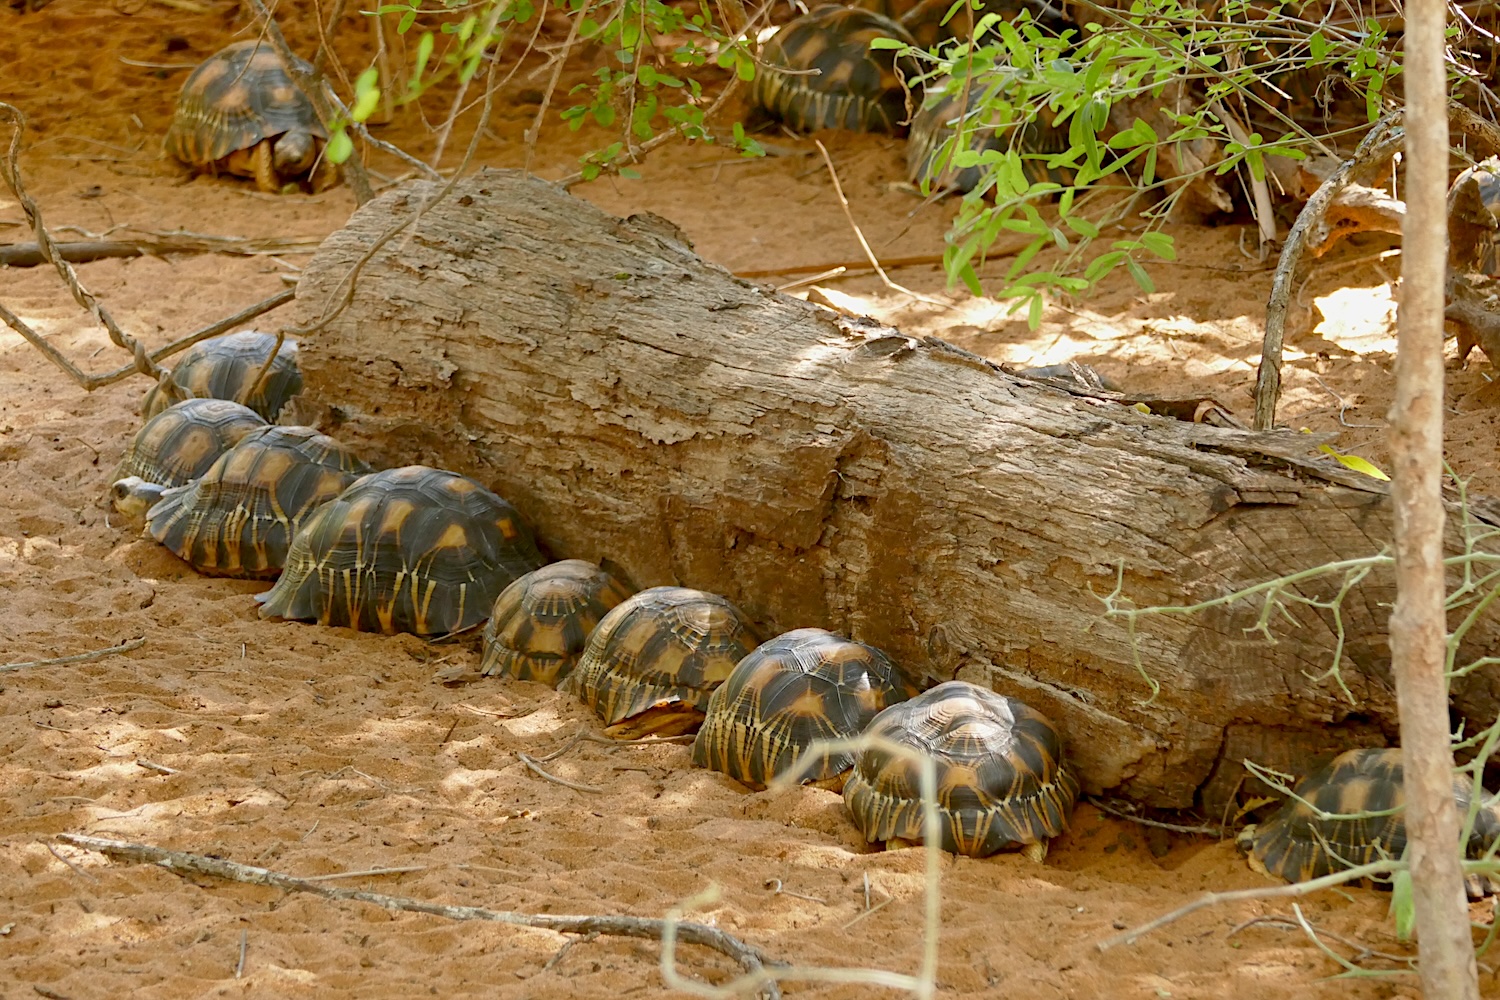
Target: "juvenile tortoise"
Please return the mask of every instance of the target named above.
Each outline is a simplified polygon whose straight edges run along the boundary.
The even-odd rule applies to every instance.
[[[1065,831],[1080,785],[1062,761],[1062,740],[1045,715],[1017,700],[966,682],[948,681],[879,713],[864,732],[929,756],[935,761],[942,849],[979,858],[1011,847],[1021,847],[1028,857],[1043,860],[1049,840]],[[846,807],[868,842],[919,841],[923,836],[921,768],[916,761],[878,746],[859,752],[843,792]]]
[[[285,404],[302,391],[303,380],[297,361],[297,342],[285,338],[268,369],[265,365],[277,343],[275,335],[253,330],[246,330],[203,340],[187,348],[168,376],[182,398],[212,398],[232,400],[244,404],[271,422],[275,422]],[[148,392],[141,406],[141,416],[148,419],[165,409],[174,400],[160,383]]]
[[[883,709],[914,696],[918,691],[891,659],[879,649],[818,628],[802,628],[785,633],[762,644],[743,658],[708,700],[704,722],[692,746],[693,764],[718,770],[754,788],[765,788],[774,778],[796,766],[814,742],[854,737]],[[855,759],[852,750],[823,754],[815,767],[803,772],[803,781],[831,782],[847,771]]]
[[[608,612],[630,597],[630,589],[595,564],[582,560],[566,560],[543,566],[516,579],[499,594],[483,632],[484,648],[480,669],[484,676],[501,675],[555,686],[572,671],[593,631]]]
[[[132,476],[117,481],[113,488],[115,508],[132,521],[144,523],[145,532],[201,572],[210,575],[238,577],[272,577],[281,572],[296,528],[313,510],[338,495],[370,467],[339,442],[306,426],[265,426],[250,432],[224,454],[200,477],[183,486],[169,488]]]
[[[252,39],[233,43],[207,59],[190,74],[182,87],[164,143],[165,152],[196,170],[254,178],[260,191],[279,194],[286,185],[304,180],[316,192],[331,186],[337,177],[334,167],[323,154],[328,135],[305,94],[297,87],[271,44]],[[299,60],[299,64],[311,72],[311,66]]]
[[[664,586],[644,590],[616,606],[598,623],[573,671],[563,680],[560,689],[576,695],[605,721],[608,735],[624,738],[654,734],[665,736],[692,732],[700,724],[711,693],[760,641],[741,611],[721,595],[680,587]]]
[[[1400,859],[1407,844],[1404,816],[1403,755],[1401,749],[1355,749],[1344,752],[1323,767],[1307,775],[1293,787],[1296,798],[1287,800],[1268,822],[1246,828],[1236,840],[1247,851],[1251,867],[1264,874],[1291,882],[1306,881],[1385,858]],[[1484,796],[1465,848],[1468,857],[1480,857],[1500,835],[1500,802]],[[1475,789],[1467,777],[1453,776],[1452,793],[1462,815],[1466,815]]]
[[[203,475],[219,457],[251,432],[268,425],[263,417],[239,403],[216,399],[190,399],[171,405],[145,422],[128,446],[115,475],[116,481],[133,477],[165,487],[180,486]]]
[[[365,631],[443,635],[472,627],[487,618],[497,596],[512,581],[544,563],[531,532],[510,504],[469,477],[416,464],[366,475],[309,515],[292,538],[283,574],[270,590],[257,596],[261,616],[308,620]]]
[[[749,99],[753,107],[801,132],[830,128],[898,133],[905,132],[906,96],[903,80],[914,80],[918,74],[916,63],[908,57],[897,58],[893,49],[870,49],[872,39],[893,38],[911,45],[915,40],[895,21],[874,12],[825,4],[783,26],[764,46],[761,63],[751,84]]]

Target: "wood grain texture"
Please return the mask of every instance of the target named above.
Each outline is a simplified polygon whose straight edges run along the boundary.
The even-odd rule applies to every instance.
[[[1345,680],[1358,702],[1350,704],[1332,680],[1311,681],[1331,664],[1332,619],[1305,607],[1275,626],[1275,646],[1245,632],[1259,608],[1250,602],[1196,616],[1145,619],[1136,630],[1146,668],[1162,687],[1155,700],[1135,666],[1124,621],[1104,617],[1101,601],[1123,564],[1125,594],[1138,605],[1193,603],[1287,571],[1378,551],[1390,541],[1390,503],[1379,485],[1318,456],[1306,435],[1254,433],[1180,422],[1030,383],[940,341],[922,341],[757,287],[697,258],[672,225],[649,215],[620,220],[543,182],[510,171],[485,171],[464,181],[364,264],[351,306],[301,342],[306,385],[329,431],[391,465],[422,461],[478,477],[522,510],[554,557],[597,560],[638,588],[672,583],[724,593],[769,635],[805,625],[829,628],[884,649],[916,677],[970,679],[1027,701],[1057,721],[1086,790],[1112,789],[1159,806],[1190,806],[1202,785],[1231,790],[1240,764],[1223,756],[1230,742],[1305,760],[1306,748],[1369,745],[1396,734],[1385,633],[1390,575],[1376,574],[1348,597]],[[320,318],[372,243],[439,190],[423,181],[380,196],[328,239],[304,273],[297,294],[301,324]],[[1464,679],[1459,705],[1482,719],[1500,707],[1494,673]],[[1496,647],[1493,621],[1475,630],[1476,650]]]

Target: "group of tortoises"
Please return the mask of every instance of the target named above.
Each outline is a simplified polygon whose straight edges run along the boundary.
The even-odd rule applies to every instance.
[[[484,625],[480,674],[541,682],[578,696],[617,738],[695,733],[691,759],[759,789],[785,774],[841,789],[849,814],[868,842],[898,843],[923,839],[923,759],[932,759],[943,848],[979,857],[1012,847],[1040,860],[1050,839],[1063,833],[1080,790],[1055,725],[1019,700],[959,680],[923,691],[881,650],[819,628],[800,628],[761,643],[753,622],[723,596],[685,587],[657,586],[636,593],[594,563],[573,559],[547,563],[525,521],[508,502],[467,476],[419,465],[375,471],[343,444],[307,426],[272,424],[301,387],[293,343],[250,330],[195,344],[142,404],[146,421],[127,448],[111,491],[116,509],[201,573],[276,580],[260,601],[260,614],[369,631],[442,636]],[[1253,866],[1290,879],[1306,879],[1404,849],[1399,750],[1355,750],[1299,784],[1296,799],[1246,840]],[[1500,805],[1483,804],[1467,847],[1478,853],[1500,838]],[[1454,796],[1466,809],[1473,789],[1456,780]],[[823,743],[858,737],[863,746],[825,749]]]
[[[840,784],[851,816],[869,842],[921,839],[922,758],[935,760],[943,847],[976,857],[1017,846],[1038,857],[1065,828],[1080,785],[1064,761],[1061,737],[1047,717],[1015,699],[956,680],[921,693],[884,652],[821,629],[800,629],[761,643],[751,622],[724,597],[682,587],[655,587],[636,593],[592,563],[570,560],[547,564],[528,525],[508,502],[469,477],[420,465],[375,471],[348,448],[313,428],[273,423],[302,386],[292,343],[249,330],[196,344],[142,404],[146,422],[127,449],[112,491],[115,507],[204,574],[275,579],[260,601],[260,614],[365,630],[439,637],[485,624],[482,673],[553,684],[580,697],[617,736],[696,732],[692,759],[757,788],[794,769],[808,779]],[[175,156],[201,168],[246,174],[270,192],[290,184],[325,185],[331,176],[320,156],[326,133],[270,48],[240,41],[210,58],[186,80],[166,145]],[[947,4],[926,0],[895,20],[875,10],[826,6],[785,27],[766,51],[771,67],[822,70],[821,75],[762,73],[751,99],[797,127],[897,128],[906,106],[891,50],[869,49],[869,38],[930,30]],[[1404,849],[1399,750],[1355,750],[1302,781],[1293,800],[1245,840],[1254,866],[1295,881]],[[1467,849],[1482,852],[1500,836],[1500,805],[1482,804]],[[815,743],[869,734],[858,751],[814,751]],[[916,148],[925,163],[938,141],[919,115]],[[1467,807],[1473,789],[1456,780],[1454,796]]]

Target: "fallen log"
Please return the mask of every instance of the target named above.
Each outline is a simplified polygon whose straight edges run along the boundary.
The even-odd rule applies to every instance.
[[[1116,588],[1136,606],[1190,604],[1284,573],[1378,551],[1390,540],[1391,509],[1383,485],[1317,455],[1307,435],[1259,433],[1175,420],[1025,380],[938,339],[920,340],[758,287],[698,258],[671,224],[650,215],[620,220],[537,179],[487,169],[431,205],[437,186],[419,181],[375,199],[328,239],[301,276],[296,305],[302,325],[327,324],[299,337],[307,390],[328,429],[389,463],[426,462],[470,473],[500,491],[533,522],[554,556],[598,560],[639,587],[676,583],[725,593],[772,634],[795,627],[821,625],[882,647],[928,682],[959,676],[1025,699],[1060,723],[1085,784],[1163,806],[1223,803],[1240,781],[1240,758],[1295,767],[1317,753],[1395,738],[1396,713],[1385,634],[1390,575],[1374,573],[1344,600],[1344,690],[1329,676],[1336,626],[1330,611],[1293,605],[1272,646],[1247,631],[1260,607],[1248,600],[1193,616],[1141,619],[1135,637],[1157,696],[1137,669],[1126,623],[1104,615],[1100,597]],[[1492,668],[1457,682],[1458,706],[1476,718],[1493,719],[1500,702]],[[353,270],[380,237],[421,209],[424,215],[362,262],[348,307],[338,311]],[[1499,629],[1488,620],[1471,632],[1475,650],[1496,650]],[[1301,588],[1328,597],[1338,585],[1325,579]]]

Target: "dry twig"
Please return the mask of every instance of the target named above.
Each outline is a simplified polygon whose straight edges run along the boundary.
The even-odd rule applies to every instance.
[[[1272,430],[1281,386],[1280,371],[1287,310],[1304,249],[1334,199],[1345,187],[1378,173],[1405,142],[1405,131],[1396,124],[1400,117],[1399,111],[1382,118],[1359,145],[1353,156],[1328,177],[1303,207],[1286,240],[1273,279],[1272,291],[1268,299],[1265,331],[1255,393],[1254,429]]]
[[[947,307],[946,303],[906,288],[892,281],[877,258],[853,216],[851,209],[827,149],[820,140],[813,140],[821,155],[831,178],[837,198],[854,233],[870,264],[887,287],[927,303]]]
[[[139,637],[122,644],[85,653],[62,657],[31,661],[16,662],[0,665],[0,672],[7,672],[43,666],[50,666],[90,662],[112,655],[128,652],[141,647],[146,641],[145,637]]]
[[[152,864],[177,874],[197,874],[248,884],[268,886],[290,892],[305,892],[332,900],[365,902],[391,910],[420,913],[456,920],[482,920],[573,934],[597,934],[661,940],[666,920],[626,916],[533,914],[468,906],[450,906],[360,890],[340,889],[266,869],[196,854],[87,836],[59,834],[61,842],[129,863]],[[677,939],[707,947],[728,956],[749,973],[758,973],[767,961],[762,951],[722,931],[698,922],[674,922]],[[774,983],[766,983],[761,992],[770,1000],[779,1000],[780,992]]]

